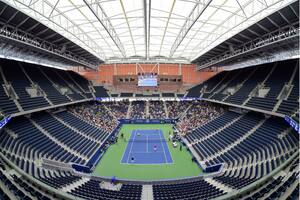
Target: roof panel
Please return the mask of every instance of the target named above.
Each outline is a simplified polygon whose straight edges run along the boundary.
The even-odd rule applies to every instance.
[[[150,1],[146,0],[146,5],[143,5],[144,1],[114,0],[105,1],[93,0],[36,0],[33,4],[29,5],[30,0],[3,0],[6,2],[29,15],[66,37],[70,38],[73,42],[102,59],[110,58],[117,55],[123,58],[136,54],[143,56],[147,54],[147,44],[149,47],[149,57],[160,54],[169,57],[174,50],[173,59],[177,56],[184,56],[191,60],[203,54],[237,33],[247,28],[251,25],[273,12],[285,6],[295,0],[203,0],[199,1],[173,0],[151,0],[151,8],[147,7]],[[260,26],[255,26],[252,32],[246,31],[244,36],[251,37],[257,32],[260,34],[264,31]],[[280,26],[285,19],[279,15],[273,18]],[[288,18],[294,14],[285,10],[282,14]],[[32,25],[26,22],[22,26],[28,28]],[[271,28],[266,24],[260,24],[267,29]],[[16,17],[15,22],[20,24],[20,20]],[[243,41],[246,38],[240,37],[236,39]],[[40,32],[37,26],[34,32]],[[144,6],[146,6],[147,13],[144,13]],[[150,20],[148,13],[150,9]],[[6,15],[5,11],[1,14]],[[57,39],[55,35],[53,38]]]

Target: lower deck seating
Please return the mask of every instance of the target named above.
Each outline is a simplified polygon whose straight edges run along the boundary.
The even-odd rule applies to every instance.
[[[292,155],[296,152],[299,147],[299,139],[296,132],[288,126],[282,118],[274,117],[265,118],[261,115],[250,113],[244,115],[240,115],[235,113],[227,112],[214,120],[198,128],[191,133],[185,136],[189,142],[193,144],[192,146],[202,161],[208,166],[214,165],[220,163],[224,163],[228,168],[225,174],[214,179],[225,184],[230,187],[238,189],[250,184],[260,178],[268,174],[288,159]],[[232,123],[235,114],[236,118]],[[235,144],[236,140],[240,142]]]
[[[28,194],[29,192],[31,196],[34,197],[39,200],[51,200],[51,199],[42,193],[36,188],[30,185],[21,177],[20,178],[15,175],[12,175],[12,177],[15,183],[17,183],[20,187],[24,188],[24,189]]]
[[[201,139],[208,136],[209,134],[214,132],[221,128],[227,124],[231,122],[240,116],[239,114],[232,112],[225,112],[224,114],[209,122],[199,127],[193,131],[189,134],[186,135],[186,139],[190,142],[194,142],[196,140]]]
[[[146,103],[143,101],[135,101],[133,102],[132,103],[131,114],[131,118],[138,119],[143,119],[145,116]]]
[[[39,180],[57,189],[60,188],[64,187],[64,186],[72,184],[72,183],[77,181],[82,177],[72,175],[67,173],[56,175],[51,175],[51,173],[49,173],[49,176],[44,178],[40,177]]]
[[[4,131],[0,133],[0,143],[1,151],[7,153],[12,154],[19,157],[29,159],[27,160],[41,159],[42,157],[68,163],[68,162],[72,162],[84,164],[84,160],[79,157],[73,153],[68,151],[48,137],[31,123],[30,120],[24,117],[19,117],[12,120],[10,124],[6,127]],[[17,158],[14,162],[17,163]],[[11,132],[14,136],[10,134]]]
[[[235,189],[239,189],[248,185],[256,181],[256,178],[243,178],[227,176],[223,175],[223,176],[214,177],[213,179],[217,180],[218,181]]]
[[[160,101],[150,101],[149,104],[149,112],[150,118],[155,119],[165,119],[166,117],[166,111],[164,106],[164,102]]]
[[[118,191],[114,191],[100,188],[100,185],[101,181],[93,180],[89,180],[89,181],[75,189],[72,190],[71,193],[72,194],[79,197],[87,199],[101,199],[105,200],[112,199],[121,200],[125,199],[130,200],[139,200],[141,199],[142,187],[141,185],[132,185],[124,184],[122,185],[120,190]]]
[[[77,117],[69,112],[65,111],[61,112],[54,115],[58,117],[66,123],[75,128],[81,131],[87,135],[95,139],[100,141],[105,139],[104,138],[108,135],[106,135],[105,131],[92,125]]]
[[[173,184],[161,185],[154,185],[153,188],[153,195],[155,200],[163,200],[167,199],[171,200],[184,199],[194,200],[205,199],[209,199],[225,194],[224,192],[214,186],[209,184],[209,183],[204,180],[200,180],[198,181],[186,183]]]
[[[10,192],[14,194],[14,196],[20,199],[25,200],[30,200],[32,199],[28,196],[21,190],[9,179],[5,176],[1,170],[0,171],[0,179],[1,183],[5,185],[9,190]],[[3,194],[0,190],[0,199],[2,195],[3,199],[11,199],[6,197],[8,197],[3,191]]]
[[[185,137],[192,145],[203,162],[208,166],[224,162],[224,173],[212,179],[232,189],[239,189],[248,185],[267,175],[291,157],[299,148],[299,140],[298,135],[282,118],[266,116],[251,112],[243,114],[227,111],[218,117],[212,119],[189,133]],[[50,111],[37,113],[27,116],[15,117],[0,133],[0,150],[2,154],[26,172],[49,186],[59,189],[81,181],[82,177],[67,172],[44,169],[38,165],[40,158],[46,158],[67,163],[72,162],[80,164],[86,164],[85,155],[88,159],[99,147],[98,142],[103,142],[103,132],[92,125],[92,121],[86,122],[67,111],[52,113]],[[157,185],[153,185],[153,194],[155,199],[211,199],[227,193],[222,189],[206,179],[191,182]],[[89,180],[71,190],[70,194],[87,199],[141,199],[142,191],[142,185],[134,185],[124,184],[119,192],[103,189],[99,186],[101,181]],[[278,199],[294,183],[299,174],[295,173],[287,179],[282,179],[281,184],[278,191],[269,194],[268,199]],[[105,112],[104,105],[117,116],[119,106],[123,108],[122,113],[126,113],[123,104],[128,106],[128,102],[119,102],[116,106],[111,103],[101,103],[97,104],[104,110],[97,109],[97,111]],[[40,194],[28,191],[30,188],[17,177],[12,175],[13,180],[18,181],[18,185],[24,188],[27,192],[17,193],[18,197],[26,199],[26,194],[39,198]],[[185,108],[191,104],[181,103],[165,103],[168,110],[173,105]],[[145,102],[143,108],[136,106],[138,112],[145,111]],[[162,110],[164,104],[157,106],[155,102],[149,102]],[[291,164],[291,174],[297,166]],[[298,193],[295,191],[293,196]],[[11,188],[16,189],[9,184]]]
[[[180,117],[180,115],[182,115],[188,108],[190,104],[190,102],[184,101],[165,101],[165,102],[167,109],[168,113],[168,117],[172,119],[176,119]]]
[[[292,169],[287,172],[287,170],[278,177],[271,178],[268,182],[261,186],[258,190],[254,192],[246,198],[244,199],[246,200],[267,199],[265,200],[282,199],[295,200],[299,198],[299,170],[298,168],[296,169]],[[296,163],[297,167],[299,167],[298,159]],[[284,198],[284,196],[286,197],[288,198]],[[286,194],[284,193],[289,192]]]
[[[282,194],[296,181],[299,181],[299,172],[294,172],[278,189],[270,194],[266,199],[268,200],[279,199]]]
[[[120,119],[125,119],[128,111],[129,106],[129,102],[127,101],[118,101],[116,102],[107,102],[105,103],[105,107],[109,109],[112,113],[112,114]]]
[[[278,177],[278,178],[271,181],[264,186],[263,187],[262,189],[252,195],[250,195],[252,196],[245,199],[247,200],[255,200],[261,198],[267,193],[268,193],[272,190],[282,181],[283,177],[282,176]]]
[[[57,140],[65,145],[72,150],[76,152],[82,156],[86,156],[89,158],[97,149],[100,145],[99,142],[92,140],[84,135],[84,134],[69,128],[64,124],[63,124],[55,118],[49,114],[45,113],[37,113],[32,116],[32,119],[40,126],[44,129],[53,137]]]

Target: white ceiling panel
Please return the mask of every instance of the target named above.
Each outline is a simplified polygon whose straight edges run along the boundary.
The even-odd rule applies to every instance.
[[[50,28],[73,41],[75,43],[104,61],[109,58],[116,57],[122,59],[134,56],[141,56],[147,59],[154,56],[163,56],[170,58],[184,57],[190,61],[200,56],[237,33],[270,14],[294,1],[292,0],[174,0],[37,0],[33,1],[27,0],[5,0],[3,1],[18,9],[46,25]]]

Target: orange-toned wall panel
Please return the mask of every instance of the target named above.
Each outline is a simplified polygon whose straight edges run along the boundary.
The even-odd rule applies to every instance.
[[[136,65],[134,64],[117,64],[116,67],[115,75],[135,75],[136,73],[135,74],[136,69]],[[112,66],[114,66],[113,64]],[[101,66],[100,67],[101,69]]]
[[[201,71],[197,71],[196,69],[196,65],[183,65],[182,67],[183,83],[189,85],[198,84],[196,83],[201,83],[208,79],[216,74],[218,73],[214,71],[204,71],[206,72]]]
[[[113,79],[114,69],[110,66],[105,65],[105,66],[102,67],[98,69],[99,82],[103,84],[107,84],[111,85],[113,83]]]
[[[181,69],[179,64],[160,64],[158,69],[158,64],[115,64],[117,65],[111,64],[100,65],[98,71],[79,71],[80,74],[84,76],[88,79],[93,81],[98,84],[111,85],[113,84],[113,75],[135,75],[138,73],[156,73],[160,75],[182,75],[183,84],[188,85],[192,85],[203,82],[218,73],[215,71],[196,71],[196,65],[190,64],[181,65]]]
[[[178,69],[180,69],[178,64],[161,64],[160,67],[160,74],[163,75],[180,75],[180,70]]]

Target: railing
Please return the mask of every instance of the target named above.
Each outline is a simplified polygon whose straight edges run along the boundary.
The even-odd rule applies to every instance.
[[[96,97],[96,100],[99,101],[106,102],[121,101],[125,100],[134,101],[147,101],[151,100],[155,101],[159,100],[164,101],[189,101],[202,100],[202,98],[198,98],[184,97],[157,97],[151,96],[147,97],[143,96],[144,97],[103,97]]]
[[[11,120],[11,116],[6,116],[8,117],[4,117],[0,122],[0,130]]]
[[[292,117],[288,116],[285,116],[284,118],[287,123],[289,123],[289,125],[293,128],[294,128],[295,131],[300,134],[300,130],[299,123],[295,121]]]

